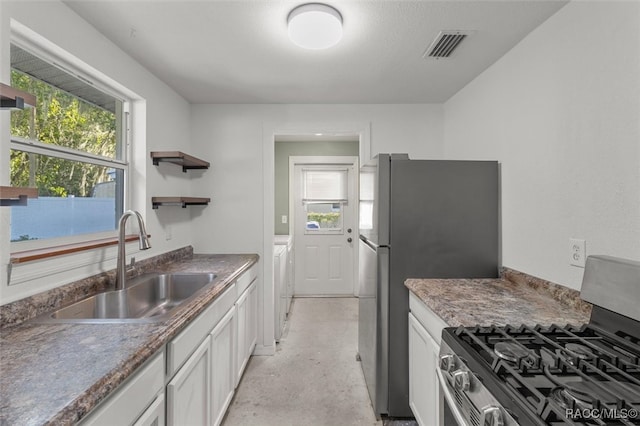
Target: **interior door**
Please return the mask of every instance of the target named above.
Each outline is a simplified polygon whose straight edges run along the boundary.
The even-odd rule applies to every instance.
[[[355,257],[354,252],[357,248],[356,216],[357,206],[357,157],[338,157],[345,158],[344,162],[334,160],[330,163],[297,163],[293,165],[292,186],[293,213],[294,221],[293,226],[295,254],[295,295],[302,296],[354,295]]]

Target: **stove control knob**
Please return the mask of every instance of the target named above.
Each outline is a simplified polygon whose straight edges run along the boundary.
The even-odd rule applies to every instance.
[[[440,368],[445,371],[449,372],[453,370],[455,366],[455,359],[453,355],[442,355],[440,358]]]
[[[481,425],[486,426],[504,426],[504,421],[502,412],[499,407],[493,406],[488,406],[482,409],[482,414]]]
[[[454,385],[455,389],[462,391],[468,391],[470,388],[470,376],[468,372],[462,370],[458,370],[453,373]]]

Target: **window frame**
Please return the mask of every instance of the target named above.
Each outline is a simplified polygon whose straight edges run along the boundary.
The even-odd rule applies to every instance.
[[[19,25],[12,25],[10,43],[26,51],[68,74],[92,85],[97,89],[118,100],[121,106],[116,112],[116,119],[119,124],[119,145],[116,149],[120,158],[104,157],[87,152],[12,135],[10,128],[9,150],[17,150],[28,153],[93,164],[123,170],[122,200],[116,199],[116,203],[122,203],[122,211],[126,211],[131,204],[131,160],[132,156],[131,129],[133,105],[138,98],[127,89],[73,55]],[[52,248],[67,244],[86,243],[117,236],[117,228],[109,231],[81,234],[37,240],[9,242],[9,248],[11,253]]]
[[[348,203],[348,194],[349,190],[348,186],[349,174],[350,170],[349,166],[318,164],[319,165],[310,164],[302,166],[301,174],[303,193],[303,197],[302,202],[305,206],[305,210],[308,215],[307,206],[317,204],[338,204],[340,207],[340,227],[334,228],[324,228],[320,227],[316,229],[304,226],[304,235],[344,235],[345,233],[343,216],[345,207]],[[335,198],[331,197],[313,198],[305,198],[308,196],[307,175],[308,172],[342,172],[344,176],[342,182],[341,195],[347,198]]]

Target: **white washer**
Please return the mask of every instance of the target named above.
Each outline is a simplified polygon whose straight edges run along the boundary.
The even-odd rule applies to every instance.
[[[276,235],[274,238],[274,245],[285,245],[287,248],[287,258],[286,287],[287,285],[286,294],[286,313],[288,314],[290,311],[294,288],[294,262],[293,237],[289,235]]]
[[[274,245],[274,308],[275,340],[280,341],[284,327],[287,312],[286,311],[287,296],[286,275],[287,260],[286,259],[286,246],[280,245]]]

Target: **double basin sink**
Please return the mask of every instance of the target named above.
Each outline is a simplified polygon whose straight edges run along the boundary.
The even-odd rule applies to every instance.
[[[213,285],[216,275],[211,273],[153,273],[140,276],[129,281],[125,289],[100,293],[36,318],[32,322],[65,323],[117,323],[156,322],[168,320],[177,313],[177,308],[185,303],[197,297]]]

